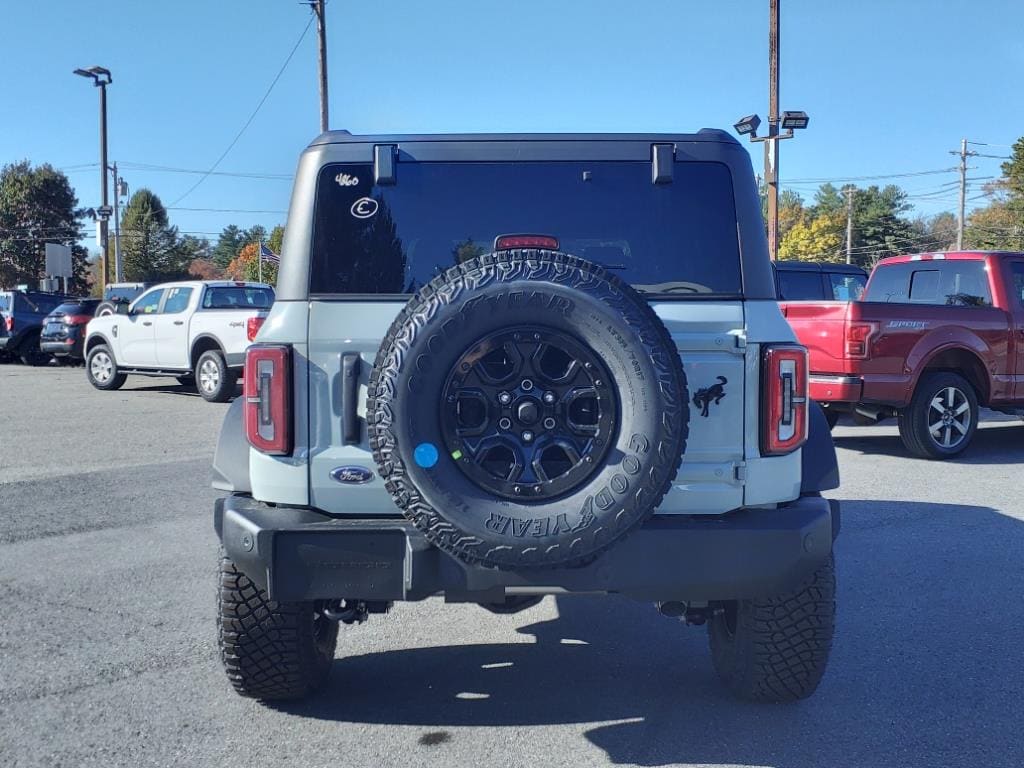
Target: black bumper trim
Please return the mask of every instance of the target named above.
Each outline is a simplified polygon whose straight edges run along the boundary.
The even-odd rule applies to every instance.
[[[418,600],[442,594],[450,601],[495,602],[503,600],[506,588],[522,591],[612,592],[643,600],[721,600],[770,596],[794,589],[828,558],[839,523],[839,503],[810,495],[774,509],[744,509],[720,516],[654,517],[591,563],[580,568],[502,570],[463,563],[431,545],[411,523],[401,518],[335,518],[309,508],[271,506],[242,495],[233,495],[216,501],[214,524],[228,556],[275,600],[284,601],[342,598],[373,600]]]

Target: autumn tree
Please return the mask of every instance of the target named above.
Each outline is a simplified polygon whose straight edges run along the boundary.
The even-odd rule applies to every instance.
[[[803,216],[793,225],[782,239],[779,246],[779,259],[786,259],[812,261],[839,261],[843,259],[842,250],[845,232],[845,218],[835,213],[825,213],[815,216],[808,213]]]

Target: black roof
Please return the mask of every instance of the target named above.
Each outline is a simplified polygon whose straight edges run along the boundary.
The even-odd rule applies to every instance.
[[[314,139],[309,146],[349,143],[393,143],[427,141],[431,142],[542,141],[636,141],[671,142],[700,142],[739,143],[732,135],[721,129],[702,128],[696,133],[667,134],[655,133],[490,133],[468,134],[402,134],[358,135],[345,130],[336,130],[323,133]]]
[[[858,266],[841,263],[831,262],[813,262],[781,260],[773,262],[773,267],[778,270],[789,271],[807,271],[820,272],[825,271],[848,274],[867,274],[866,270]]]

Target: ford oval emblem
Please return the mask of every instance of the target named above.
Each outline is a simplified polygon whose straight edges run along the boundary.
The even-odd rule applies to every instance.
[[[373,472],[364,467],[356,465],[340,466],[332,470],[330,474],[333,479],[340,483],[347,484],[362,484],[368,482],[374,478]]]

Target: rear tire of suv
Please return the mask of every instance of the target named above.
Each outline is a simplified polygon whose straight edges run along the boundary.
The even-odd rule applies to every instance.
[[[24,339],[18,349],[18,355],[23,364],[31,366],[42,366],[47,364],[51,360],[51,355],[40,350],[40,336],[37,334],[32,334]]]
[[[312,602],[279,602],[270,600],[266,592],[258,587],[222,552],[218,598],[218,638],[221,658],[230,683],[239,695],[265,700],[298,699],[309,695],[320,689],[327,681],[337,645],[338,624],[319,613]]]
[[[228,367],[221,352],[217,350],[208,350],[201,355],[196,366],[195,378],[199,394],[206,400],[210,402],[226,402],[234,396],[238,377],[238,373]]]
[[[86,359],[86,372],[89,382],[96,388],[102,390],[117,390],[126,382],[126,375],[118,372],[118,367],[112,352],[106,345],[101,344],[90,349]]]
[[[714,667],[719,676],[735,695],[743,699],[761,702],[791,702],[809,697],[817,688],[825,671],[833,639],[835,618],[835,579],[834,562],[832,556],[816,571],[804,585],[794,592],[768,598],[735,601],[725,605],[709,622],[709,639]]]
[[[968,447],[974,436],[980,415],[980,408],[974,387],[963,377],[951,372],[936,372],[923,375],[908,406],[899,412],[898,419],[900,436],[907,450],[917,456],[929,459],[947,459],[958,455]]]

